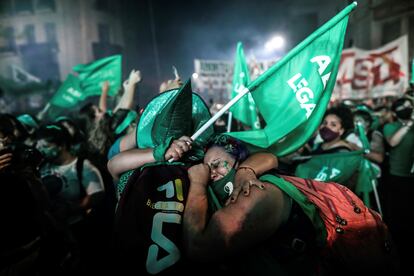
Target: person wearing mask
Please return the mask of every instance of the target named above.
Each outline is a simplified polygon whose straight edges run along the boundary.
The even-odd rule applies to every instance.
[[[98,253],[98,248],[101,248],[102,240],[97,241],[100,237],[101,230],[96,226],[92,216],[103,201],[105,193],[102,177],[98,169],[87,159],[80,159],[71,152],[71,136],[62,125],[54,124],[47,124],[41,126],[37,134],[38,141],[36,147],[43,155],[45,159],[40,168],[40,172],[43,183],[47,189],[52,202],[52,210],[56,219],[65,224],[74,237],[79,246],[80,252],[80,272],[84,272],[89,270],[99,262]],[[98,268],[103,266],[97,266],[94,272]]]
[[[322,142],[314,144],[311,154],[320,154],[327,153],[346,152],[352,150],[349,144],[345,139],[350,133],[354,128],[352,115],[351,111],[348,107],[344,106],[339,106],[328,109],[325,114],[321,125],[319,129],[319,137],[321,138]]]
[[[261,185],[251,186],[249,196],[239,198],[231,204],[224,205],[229,196],[225,191],[227,186],[233,181],[235,173],[240,170],[255,170],[251,167],[245,167],[243,160],[250,155],[245,146],[238,140],[231,137],[219,136],[212,140],[207,147],[203,163],[194,165],[187,171],[190,182],[190,188],[184,211],[183,224],[184,251],[191,260],[232,274],[255,275],[361,275],[368,273],[389,273],[396,272],[395,255],[383,247],[382,229],[370,226],[368,216],[373,212],[367,210],[352,192],[337,183],[325,183],[280,175],[272,171],[265,171],[258,181]],[[337,196],[347,193],[345,197],[335,203],[323,204],[321,199],[329,195],[318,188],[328,186],[336,186]],[[353,229],[343,230],[348,224],[356,226],[348,216],[346,222],[339,216],[337,208],[343,210],[350,209],[361,224]],[[325,243],[321,240],[328,239],[323,233],[330,228],[325,219],[336,213],[336,220],[342,227],[336,227],[330,241]],[[354,198],[353,207],[345,198]],[[362,215],[361,208],[355,209],[356,204],[361,206],[366,214]],[[295,182],[306,188],[299,189]],[[383,223],[374,222],[377,227]],[[325,222],[321,224],[321,217]]]
[[[387,217],[396,242],[400,249],[402,260],[402,266],[408,268],[411,262],[410,253],[414,245],[414,241],[409,225],[412,214],[410,209],[407,205],[412,199],[412,194],[414,190],[414,129],[413,125],[414,121],[413,104],[408,98],[398,98],[392,105],[391,109],[397,119],[396,121],[386,124],[383,131],[386,140],[390,147],[389,156],[389,176],[387,182],[386,193],[388,197],[387,204],[389,213]]]

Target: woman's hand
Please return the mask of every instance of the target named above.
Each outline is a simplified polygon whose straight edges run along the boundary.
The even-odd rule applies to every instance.
[[[1,171],[5,168],[11,165],[12,155],[12,153],[7,153],[0,155],[0,171]]]
[[[178,160],[183,156],[183,154],[191,149],[191,146],[192,142],[191,138],[186,136],[181,136],[178,140],[174,140],[171,144],[169,148],[167,150],[164,156],[165,160],[171,160],[169,159]]]
[[[193,166],[189,168],[188,173],[191,185],[199,185],[204,187],[204,189],[207,185],[210,179],[210,167],[206,164],[201,163]]]
[[[226,202],[225,205],[227,206],[228,204],[236,202],[238,197],[241,192],[243,192],[244,196],[248,196],[250,193],[250,188],[251,186],[255,186],[259,188],[260,189],[264,189],[264,185],[261,181],[257,179],[255,172],[251,169],[247,167],[240,167],[236,172],[235,178],[234,181],[234,188],[229,198]]]

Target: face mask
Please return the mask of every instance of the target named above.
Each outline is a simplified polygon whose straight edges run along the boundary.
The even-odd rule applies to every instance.
[[[405,108],[396,112],[397,117],[403,120],[407,120],[411,118],[410,117],[412,113],[413,109],[411,108]]]
[[[45,148],[41,147],[43,148],[39,148],[39,150],[45,158],[45,159],[49,160],[53,160],[57,158],[59,154],[59,150],[56,148],[55,147],[51,148]]]
[[[236,172],[236,171],[233,167],[224,177],[210,184],[210,187],[213,189],[214,193],[217,197],[221,205],[223,206],[232,192],[233,190],[233,183]]]
[[[329,142],[335,140],[339,135],[339,133],[337,132],[335,132],[330,129],[326,127],[324,127],[319,130],[319,132],[321,137],[325,142]]]

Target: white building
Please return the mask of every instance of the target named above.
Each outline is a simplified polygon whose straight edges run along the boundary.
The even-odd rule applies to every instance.
[[[113,0],[0,0],[0,76],[7,78],[12,78],[12,65],[19,67],[43,81],[49,80],[53,81],[64,80],[74,65],[87,62],[114,54],[122,53],[124,42],[121,22],[119,1]]]

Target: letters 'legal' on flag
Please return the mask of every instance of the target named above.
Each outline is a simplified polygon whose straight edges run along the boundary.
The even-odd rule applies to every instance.
[[[238,120],[245,125],[249,126],[252,129],[260,129],[260,123],[253,97],[250,93],[248,93],[244,96],[236,103],[230,108],[233,117]],[[250,81],[250,76],[243,49],[243,45],[240,41],[237,45],[234,68],[232,93],[231,98],[234,98],[237,94],[245,89],[248,85]]]
[[[109,81],[109,89],[108,94],[112,96],[116,95],[118,91],[121,86],[122,68],[122,59],[121,55],[116,55],[104,58],[103,58],[88,64],[80,64],[73,67],[73,71],[77,72],[84,98],[95,95],[100,95],[102,85],[105,81]]]
[[[310,138],[319,125],[325,112],[330,99],[335,82],[341,55],[349,14],[356,5],[355,1],[322,26],[308,37],[268,70],[248,85],[247,89],[251,92],[257,106],[266,123],[265,129],[240,132],[233,132],[229,134],[248,143],[256,148],[267,149],[279,156],[288,154],[298,149]]]
[[[69,108],[73,107],[83,100],[82,94],[78,78],[69,73],[66,79],[59,88],[51,99],[50,104],[63,108]]]

